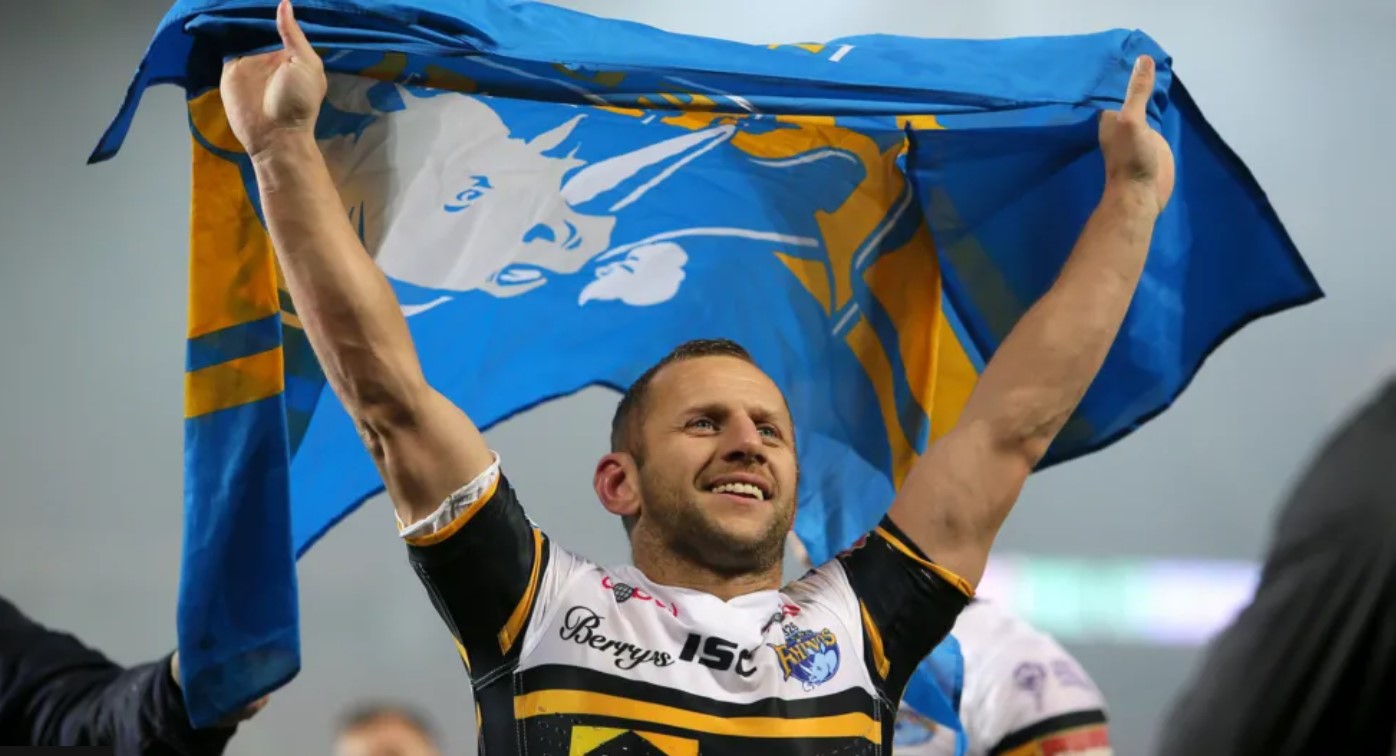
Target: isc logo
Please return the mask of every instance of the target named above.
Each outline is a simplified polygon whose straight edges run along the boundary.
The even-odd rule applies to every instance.
[[[712,636],[705,638],[698,634],[689,634],[680,655],[681,661],[696,662],[712,669],[722,671],[733,669],[741,677],[748,677],[755,673],[755,669],[751,662],[755,652],[752,648],[738,651],[737,644],[722,638]]]

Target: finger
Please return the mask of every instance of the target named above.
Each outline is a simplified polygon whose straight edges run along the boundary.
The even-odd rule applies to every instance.
[[[284,46],[291,54],[293,58],[298,58],[308,61],[319,59],[314,50],[295,18],[290,0],[281,0],[276,12],[276,26]]]
[[[1122,110],[1122,114],[1130,119],[1144,120],[1147,116],[1147,104],[1152,96],[1155,83],[1155,63],[1152,57],[1147,55],[1141,55],[1136,60],[1134,69],[1129,83],[1125,101]]]

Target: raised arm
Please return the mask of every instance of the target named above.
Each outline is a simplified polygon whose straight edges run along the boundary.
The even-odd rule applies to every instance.
[[[408,525],[431,514],[448,495],[486,469],[494,461],[480,433],[462,411],[428,385],[399,306],[389,284],[365,250],[350,223],[313,135],[316,116],[328,87],[322,63],[294,19],[288,0],[283,0],[277,11],[277,26],[285,49],[229,61],[224,67],[220,88],[230,125],[251,158],[260,191],[262,209],[290,295],[329,383],[354,421],[383,478],[402,522]]]
[[[890,511],[891,519],[934,560],[972,583],[979,581],[991,544],[1027,478],[1084,395],[1099,370],[1117,334],[1142,273],[1155,222],[1173,190],[1174,166],[1168,143],[1147,124],[1146,107],[1155,82],[1154,61],[1143,56],[1137,61],[1122,110],[1102,113],[1099,134],[1107,174],[1103,195],[1054,285],[1020,320],[986,367],[956,427],[932,445],[911,470]]]

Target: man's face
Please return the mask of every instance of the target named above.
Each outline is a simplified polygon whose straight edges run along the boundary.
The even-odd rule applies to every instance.
[[[736,574],[765,570],[781,561],[785,537],[794,521],[798,475],[792,423],[781,390],[757,367],[734,357],[717,356],[686,359],[665,367],[654,378],[642,408],[641,433],[643,448],[639,469],[643,525],[668,548],[715,571]]]
[[[439,756],[438,750],[428,737],[409,722],[397,716],[381,716],[342,732],[339,736],[335,746],[335,756]]]

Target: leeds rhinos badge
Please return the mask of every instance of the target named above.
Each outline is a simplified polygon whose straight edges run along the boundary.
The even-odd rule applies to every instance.
[[[784,634],[784,644],[770,644],[776,655],[785,679],[797,678],[807,692],[833,678],[839,668],[840,652],[836,635],[827,628],[818,631],[804,630],[792,624],[785,624],[783,628]]]

